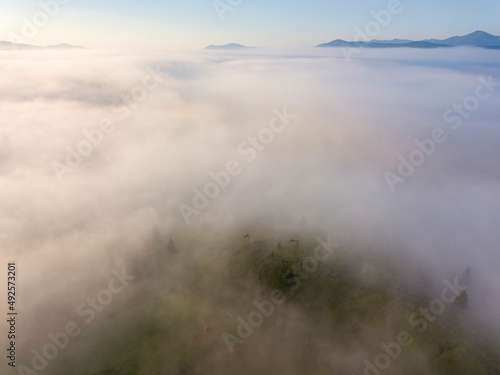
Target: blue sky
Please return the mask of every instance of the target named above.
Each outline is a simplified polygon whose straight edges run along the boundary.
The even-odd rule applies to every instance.
[[[240,0],[217,0],[219,4],[227,4],[233,11],[226,10],[221,21],[215,9],[213,0],[52,0],[3,0],[0,6],[0,40],[9,40],[12,33],[23,37],[24,20],[33,21],[34,16],[41,10],[40,2],[68,1],[67,5],[60,5],[60,11],[43,26],[38,28],[36,35],[26,38],[30,43],[39,45],[61,43],[79,44],[94,48],[106,47],[183,48],[201,48],[209,44],[222,44],[234,42],[255,46],[309,46],[337,39],[353,40],[355,27],[363,28],[372,18],[369,12],[387,9],[389,0],[366,1],[356,0],[345,1],[293,0]],[[383,27],[377,38],[406,38],[411,39],[444,38],[454,35],[462,35],[480,29],[500,36],[500,2],[496,0],[401,0],[403,11],[392,19],[388,26]]]

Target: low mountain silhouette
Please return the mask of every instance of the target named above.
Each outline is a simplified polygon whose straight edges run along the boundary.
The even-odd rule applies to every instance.
[[[85,47],[72,45],[64,43],[55,45],[43,46],[38,46],[27,44],[21,44],[4,41],[0,41],[0,50],[32,50],[55,49],[85,49]]]
[[[205,49],[208,50],[228,50],[243,49],[250,48],[243,45],[234,43],[228,43],[230,44],[222,45],[211,45],[206,47]]]
[[[373,40],[370,42],[375,43],[393,44],[400,44],[409,43],[413,41],[406,39],[394,39],[392,40]]]
[[[456,36],[443,40],[439,40],[433,39],[424,41],[434,43],[439,43],[448,45],[453,46],[465,46],[488,47],[500,47],[500,36],[495,36],[490,34],[483,31],[476,31],[472,33],[464,36]]]
[[[428,39],[421,41],[414,41],[402,39],[384,40],[375,40],[364,42],[360,41],[350,42],[339,39],[326,43],[318,45],[317,47],[345,47],[368,48],[425,48],[423,49],[468,46],[495,49],[500,49],[500,36],[495,36],[483,31],[477,31],[463,36],[456,36],[442,40],[436,39]]]

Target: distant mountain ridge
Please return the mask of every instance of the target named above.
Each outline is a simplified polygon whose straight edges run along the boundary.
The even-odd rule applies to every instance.
[[[242,49],[251,48],[240,44],[234,43],[228,43],[230,44],[222,45],[211,45],[206,47],[205,49],[208,50],[229,50]]]
[[[318,45],[317,47],[346,47],[369,48],[423,48],[427,49],[432,48],[440,48],[466,46],[495,49],[500,49],[500,36],[496,36],[482,31],[477,31],[463,36],[455,36],[443,40],[435,39],[428,39],[420,41],[414,41],[402,39],[384,40],[378,40],[350,42],[339,39],[326,43]]]
[[[20,44],[4,41],[0,41],[0,50],[33,50],[52,49],[50,50],[59,49],[85,49],[85,47],[72,45],[64,43],[55,45],[43,46],[38,46],[27,44]]]
[[[463,36],[456,36],[443,40],[434,40],[436,39],[427,40],[425,41],[432,43],[440,43],[452,46],[467,46],[490,47],[500,47],[500,36],[495,36],[490,34],[483,31],[477,31],[470,34]]]
[[[451,46],[442,44],[432,43],[424,41],[397,42],[389,41],[381,41],[359,42],[349,42],[342,40],[338,39],[328,43],[319,45],[316,47],[345,47],[368,48],[400,48],[404,47],[411,48],[434,48],[451,47]]]

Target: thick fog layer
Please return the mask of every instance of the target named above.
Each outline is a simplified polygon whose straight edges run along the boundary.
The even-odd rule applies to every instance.
[[[19,273],[19,303],[25,344],[46,339],[47,328],[72,318],[71,313],[63,319],[58,312],[71,310],[112,276],[110,269],[119,269],[120,259],[140,255],[157,227],[163,240],[205,236],[212,243],[223,242],[225,238],[242,238],[247,233],[265,238],[282,235],[292,237],[306,231],[335,235],[343,246],[399,259],[428,271],[438,289],[444,279],[458,276],[469,266],[478,292],[470,295],[473,316],[487,321],[500,314],[500,258],[498,254],[500,211],[500,132],[498,125],[500,102],[500,52],[474,49],[418,50],[365,50],[348,63],[340,49],[311,49],[279,50],[253,49],[240,52],[206,52],[178,55],[141,55],[103,51],[0,52],[0,110],[3,115],[0,127],[0,223],[2,258],[17,261]],[[199,257],[214,256],[198,248]]]

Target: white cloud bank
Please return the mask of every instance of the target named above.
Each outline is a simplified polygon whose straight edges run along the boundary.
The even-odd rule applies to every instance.
[[[446,111],[474,94],[481,78],[500,80],[497,51],[466,49],[444,50],[366,50],[349,65],[337,49],[267,50],[258,49],[235,53],[200,53],[188,55],[142,55],[101,51],[51,52],[0,52],[0,110],[3,115],[0,127],[0,232],[8,235],[0,245],[5,258],[19,261],[22,295],[38,312],[50,298],[45,294],[47,290],[70,305],[78,300],[67,289],[74,284],[78,295],[85,292],[81,280],[108,278],[107,256],[114,245],[124,252],[139,251],[154,225],[169,233],[196,231],[204,227],[220,233],[243,234],[250,228],[267,227],[269,231],[308,229],[344,235],[346,241],[355,240],[367,250],[403,255],[435,272],[437,281],[470,265],[483,291],[484,316],[494,317],[499,311],[500,258],[498,254],[500,211],[500,132],[498,128],[500,87],[466,115],[460,129],[452,130],[453,123],[442,118]],[[442,128],[448,138],[402,183],[392,192],[383,173],[397,173],[399,155],[407,159],[417,147],[414,141],[428,139],[436,128]],[[186,223],[178,206],[193,205],[194,189],[201,190],[214,179],[209,175],[226,169],[231,161],[237,162],[239,173],[230,174],[230,182]],[[263,131],[284,108],[293,117],[281,132]],[[87,137],[95,137],[80,149],[89,155],[68,167],[67,159]],[[73,169],[58,178],[53,162]],[[267,142],[250,140],[260,134]]]

